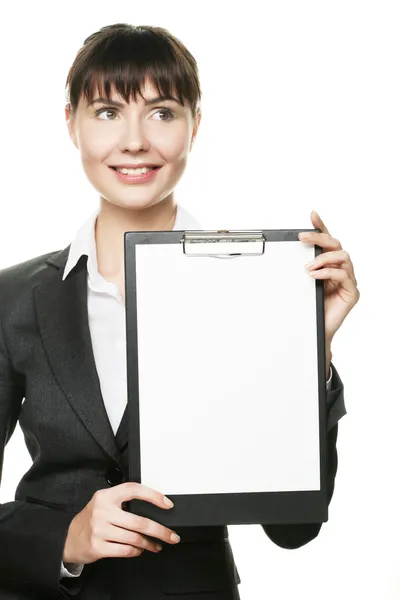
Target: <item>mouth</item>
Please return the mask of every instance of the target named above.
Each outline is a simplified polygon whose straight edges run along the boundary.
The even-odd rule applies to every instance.
[[[124,168],[120,168],[111,166],[109,167],[115,171],[128,174],[129,171],[133,171],[137,172],[135,174],[145,173],[154,170],[159,169],[162,167],[158,166],[130,169]]]
[[[157,176],[158,171],[162,168],[161,166],[145,167],[132,169],[130,168],[121,168],[110,166],[108,167],[116,173],[116,176],[120,182],[128,184],[136,184],[146,183],[154,180]]]

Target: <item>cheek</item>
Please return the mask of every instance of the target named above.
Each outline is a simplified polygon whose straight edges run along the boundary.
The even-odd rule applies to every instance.
[[[93,167],[106,160],[108,156],[112,155],[119,144],[119,131],[115,128],[109,128],[94,126],[89,121],[79,128],[78,139],[81,155],[83,165],[88,168]],[[167,162],[171,164],[181,165],[186,162],[190,146],[190,132],[185,123],[181,125],[162,132],[148,131],[148,138],[149,146]]]
[[[160,136],[154,144],[155,146],[166,161],[171,163],[178,162],[186,159],[190,148],[190,134],[187,127],[182,127],[169,131],[167,135]]]
[[[176,139],[174,142],[167,144],[162,150],[160,147],[160,153],[163,157],[166,162],[173,166],[180,166],[181,164],[186,162],[188,155],[189,144],[182,142],[178,143]]]
[[[111,150],[116,145],[109,132],[106,132],[98,127],[92,127],[89,125],[81,129],[79,133],[79,142],[82,160],[84,164],[89,165],[92,163],[97,163],[102,161],[107,157]]]

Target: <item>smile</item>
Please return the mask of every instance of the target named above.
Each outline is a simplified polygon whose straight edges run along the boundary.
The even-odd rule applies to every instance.
[[[112,168],[118,172],[125,174],[132,175],[137,175],[144,174],[150,171],[155,169],[157,167],[151,167],[131,168],[120,168],[110,167]]]
[[[114,167],[108,167],[113,170],[120,182],[131,184],[140,183],[145,183],[154,179],[162,167],[153,167],[151,168],[145,167],[137,169],[130,169],[124,168],[118,169]]]

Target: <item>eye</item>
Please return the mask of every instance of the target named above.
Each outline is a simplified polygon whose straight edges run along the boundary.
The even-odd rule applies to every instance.
[[[163,121],[168,121],[172,120],[175,116],[175,112],[170,109],[166,108],[159,108],[155,114],[159,113],[163,113],[169,116],[169,118],[167,119],[160,119]]]
[[[98,116],[106,112],[116,113],[116,111],[114,108],[110,107],[103,107],[103,108],[96,110],[95,113]],[[104,120],[108,120],[110,119],[106,119]]]
[[[169,118],[162,118],[159,120],[168,122],[175,118],[176,114],[175,113],[172,109],[163,107],[164,108],[159,108],[154,114],[162,113],[163,114],[167,116]],[[117,111],[116,109],[110,106],[104,106],[101,108],[96,110],[95,113],[98,117],[104,113],[113,113],[114,115],[118,112]],[[103,119],[101,120],[111,120],[107,118]]]

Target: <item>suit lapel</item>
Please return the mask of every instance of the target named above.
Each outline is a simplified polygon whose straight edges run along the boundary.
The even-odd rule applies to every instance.
[[[115,436],[116,443],[120,452],[122,453],[128,443],[129,438],[128,415],[128,403],[125,409],[120,423]]]
[[[63,271],[68,257],[70,245],[68,247],[47,259],[46,263],[58,269],[53,277],[49,278],[34,288],[34,300],[36,308],[38,327],[48,361],[55,378],[77,416],[83,423],[89,432],[106,453],[116,461],[120,461],[120,452],[128,441],[128,421],[126,409],[116,435],[113,431],[105,408],[95,363],[90,333],[87,304],[87,256],[82,256],[76,266],[66,279],[62,280]]]
[[[121,462],[121,454],[128,444],[129,434],[128,404],[127,405],[115,436],[111,426],[104,403],[94,358],[88,318],[87,297],[87,256],[81,256],[77,264],[64,281],[62,279],[71,244],[64,249],[47,258],[46,263],[55,269],[55,276],[47,279],[34,288],[34,298],[37,314],[37,323],[49,364],[58,383],[74,411],[97,442],[110,457],[117,461]],[[183,208],[179,205],[174,230],[201,229],[201,225]]]

